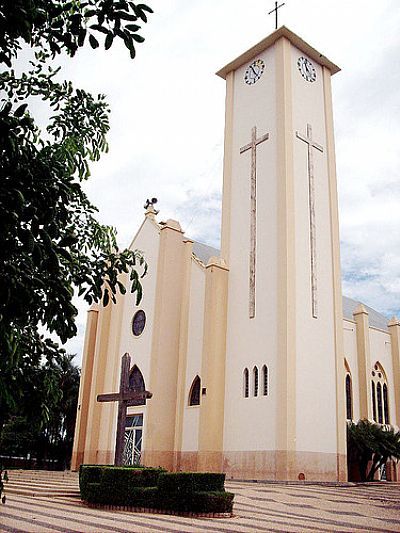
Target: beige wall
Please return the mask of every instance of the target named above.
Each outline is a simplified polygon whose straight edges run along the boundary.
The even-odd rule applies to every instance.
[[[348,364],[351,373],[353,398],[353,420],[358,421],[360,418],[360,405],[359,382],[358,369],[357,350],[356,327],[355,321],[345,320],[343,322],[344,348],[344,356]],[[345,369],[345,375],[347,372]],[[345,367],[344,362],[343,365]]]
[[[198,447],[199,412],[200,406],[189,406],[189,392],[193,381],[197,374],[202,379],[201,370],[204,327],[205,276],[205,268],[196,261],[192,259],[191,264],[190,295],[190,300],[188,316],[188,332],[187,361],[185,374],[184,395],[182,446],[181,451],[186,452],[197,451]]]
[[[292,70],[293,130],[306,135],[307,123],[312,125],[313,139],[324,148],[323,154],[313,148],[315,187],[316,260],[318,318],[313,318],[311,304],[309,188],[307,170],[307,144],[296,138],[293,145],[294,172],[295,220],[296,307],[296,422],[297,426],[296,447],[297,451],[307,451],[336,452],[337,447],[336,436],[337,430],[336,407],[334,307],[334,294],[332,266],[333,262],[331,241],[330,200],[329,180],[327,162],[327,137],[329,133],[325,121],[325,109],[323,75],[322,67],[314,63],[317,75],[316,81],[310,84],[300,75],[297,64],[298,58],[306,54],[292,46],[291,66]],[[316,396],[324,400],[315,403]],[[324,415],[327,411],[331,414],[328,418]]]
[[[154,392],[152,399],[148,401],[146,410],[144,464],[154,466],[163,466],[168,469],[172,469],[175,463],[175,458],[174,454],[178,372],[180,336],[180,328],[181,308],[184,284],[185,263],[183,236],[180,226],[176,221],[168,220],[160,231],[160,244],[158,262],[155,307],[151,354],[149,389]]]
[[[224,217],[229,219],[230,234],[221,236],[229,241],[229,268],[225,405],[224,446],[225,451],[275,449],[275,435],[276,413],[277,319],[276,315],[277,299],[277,230],[276,226],[277,208],[277,196],[276,181],[272,178],[276,173],[276,157],[275,54],[272,48],[256,57],[265,60],[266,68],[262,77],[253,87],[242,83],[247,63],[234,72],[233,91],[234,109],[232,131],[226,131],[225,136],[232,136],[232,160],[225,160],[225,167],[232,169],[230,174],[224,173],[224,190],[230,190],[230,199],[224,199]],[[249,303],[250,173],[251,156],[249,151],[243,154],[239,153],[240,148],[250,142],[252,129],[256,124],[258,137],[269,131],[270,139],[257,147],[257,196],[258,200],[257,223],[256,308],[255,319],[249,320]],[[266,397],[244,399],[242,393],[242,377],[245,366],[251,370],[255,364],[261,368],[263,364],[269,365],[271,376],[271,395]],[[223,250],[227,245],[222,241]]]
[[[370,346],[371,367],[370,371],[372,371],[374,364],[378,362],[382,365],[388,380],[389,422],[396,425],[396,418],[397,420],[395,401],[395,388],[393,378],[394,374],[391,350],[391,340],[389,331],[385,331],[371,327],[370,330]]]
[[[395,397],[396,385],[395,386],[392,351],[392,341],[389,330],[384,330],[369,326],[367,336],[368,342],[366,351],[369,355],[369,360],[366,365],[366,378],[365,383],[359,379],[359,363],[362,356],[362,350],[357,351],[357,339],[356,324],[354,321],[344,320],[344,334],[345,356],[351,371],[353,390],[353,420],[357,421],[361,418],[365,418],[365,415],[360,408],[360,398],[366,397],[366,387],[370,392],[371,372],[375,363],[379,362],[385,370],[388,382],[388,391],[390,423],[396,426],[397,417]],[[372,407],[370,394],[368,395],[369,409],[369,419],[372,420]]]
[[[71,470],[77,470],[84,460],[85,446],[88,423],[88,417],[93,377],[94,359],[96,342],[98,319],[98,305],[93,305],[88,312],[86,326],[85,338],[79,391],[73,448],[71,462]]]

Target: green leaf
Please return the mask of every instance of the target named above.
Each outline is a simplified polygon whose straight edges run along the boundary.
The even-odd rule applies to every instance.
[[[132,24],[128,24],[124,27],[127,29],[131,31],[132,32],[137,32],[140,28],[141,30],[141,26]]]
[[[105,49],[107,50],[112,46],[113,40],[114,37],[112,33],[109,33],[106,38],[105,41]]]
[[[91,29],[94,29],[107,35],[110,32],[107,29],[99,24],[95,24],[90,26]]]
[[[27,103],[25,104],[23,104],[17,108],[18,109],[14,112],[14,116],[19,117],[20,117],[24,114],[26,109],[27,109],[28,105]]]
[[[132,38],[137,42],[140,43],[144,42],[145,39],[141,36],[137,34],[132,34]]]
[[[154,13],[154,12],[150,7],[145,4],[138,4],[137,7],[142,10],[145,11],[147,11],[149,13]]]
[[[99,44],[96,38],[91,34],[89,36],[89,41],[92,48],[95,49],[99,47]]]
[[[109,301],[109,290],[106,288],[104,291],[103,302],[103,306],[106,307],[108,305]]]
[[[126,294],[126,289],[124,285],[119,281],[117,281],[118,286],[121,294]]]

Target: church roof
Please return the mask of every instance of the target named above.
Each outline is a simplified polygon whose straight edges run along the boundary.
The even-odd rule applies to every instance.
[[[220,256],[220,250],[217,249],[205,244],[199,242],[193,241],[193,252],[195,256],[199,259],[206,265],[211,257],[215,256],[218,257]]]
[[[383,315],[370,307],[364,304],[363,304],[368,312],[369,318],[369,325],[381,329],[387,329],[388,318]],[[361,302],[357,301],[343,295],[343,312],[344,318],[350,320],[354,320],[353,313],[358,306],[359,306]]]

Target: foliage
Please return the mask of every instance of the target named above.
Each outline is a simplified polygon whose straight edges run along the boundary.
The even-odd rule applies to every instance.
[[[122,41],[133,58],[135,53],[134,43],[142,42],[137,21],[146,22],[150,7],[123,0],[73,0],[0,0],[0,63],[9,68],[0,73],[0,223],[2,228],[0,245],[0,432],[11,410],[15,409],[22,397],[21,384],[31,377],[30,369],[39,367],[43,359],[50,365],[62,358],[63,352],[55,342],[45,336],[45,331],[55,334],[64,342],[76,334],[75,320],[77,311],[72,301],[75,290],[89,303],[101,300],[105,306],[115,298],[117,292],[125,293],[127,282],[139,301],[141,297],[140,275],[145,275],[146,267],[143,257],[137,251],[117,249],[115,229],[99,223],[95,217],[96,208],[91,204],[82,189],[82,181],[90,177],[89,162],[99,160],[101,153],[108,151],[106,136],[109,129],[109,110],[103,95],[94,96],[66,81],[59,81],[60,70],[51,61],[62,52],[72,56],[88,42],[92,48],[97,48],[99,35],[105,36],[104,48],[108,49],[116,41]],[[51,115],[45,133],[39,130],[29,109],[33,99],[40,99],[48,105]],[[32,50],[34,57],[28,70],[18,76],[14,64],[24,41]]]
[[[203,492],[216,491],[220,491],[224,489],[225,474],[217,473],[203,473],[181,472],[177,472],[175,473],[166,473],[161,476],[160,475],[159,486],[160,491],[166,494],[171,492],[184,494],[198,491]]]
[[[140,27],[136,21],[147,22],[147,13],[152,13],[152,9],[145,5],[123,0],[88,0],[84,1],[46,0],[0,0],[0,62],[4,62],[10,69],[13,61],[21,47],[20,39],[32,46],[40,48],[48,48],[54,56],[64,50],[72,57],[88,38],[91,48],[99,47],[98,35],[105,36],[104,46],[108,50],[116,37],[121,39],[129,50],[132,58],[136,56],[134,42],[140,43],[144,41],[143,37],[138,34]]]
[[[91,495],[95,489],[96,494],[100,494],[96,487],[92,487],[93,483],[98,484],[103,492],[108,494],[109,502],[117,504],[129,495],[134,493],[136,489],[156,486],[161,473],[166,471],[161,468],[127,467],[88,465],[81,465],[79,472],[79,480],[82,499],[91,501]]]
[[[17,410],[11,414],[9,421],[4,426],[0,443],[0,447],[2,455],[22,457],[30,456],[35,465],[39,467],[49,461],[62,470],[69,465],[72,449],[79,387],[80,371],[73,363],[73,356],[64,354],[55,361],[40,364],[36,367],[29,367],[29,378],[20,384],[22,394]]]
[[[358,463],[361,481],[373,481],[375,473],[389,460],[400,460],[400,431],[396,432],[391,428],[389,429],[383,426],[364,420],[360,420],[357,424],[350,422],[347,430],[348,458],[350,463]],[[369,463],[371,468],[368,469]]]
[[[178,512],[217,513],[232,513],[234,495],[224,490],[225,474],[207,473],[167,473],[162,469],[125,467],[99,466],[81,465],[80,470],[80,487],[82,499],[90,503],[98,504],[152,508]]]

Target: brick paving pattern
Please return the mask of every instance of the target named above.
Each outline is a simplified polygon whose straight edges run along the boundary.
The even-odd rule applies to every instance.
[[[0,532],[109,532],[189,532],[231,532],[246,533],[283,531],[287,532],[326,531],[359,532],[365,531],[379,532],[400,531],[400,484],[345,485],[339,486],[313,485],[298,485],[226,482],[226,489],[235,493],[234,517],[217,519],[194,518],[90,509],[83,505],[77,497],[59,495],[54,497],[39,495],[35,497],[22,493],[22,489],[8,492],[6,505],[0,506]],[[69,485],[66,490],[71,491],[71,478],[67,478]]]

